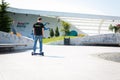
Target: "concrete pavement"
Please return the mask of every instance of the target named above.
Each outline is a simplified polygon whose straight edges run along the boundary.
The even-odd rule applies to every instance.
[[[44,45],[44,49],[45,55],[44,57],[40,56],[31,56],[31,51],[33,50],[28,50],[19,52],[15,52],[7,54],[0,54],[0,80],[120,80],[120,63],[111,61],[109,61],[93,56],[96,54],[116,52],[120,52],[120,48],[118,47],[109,47],[83,46],[58,46],[48,45]]]

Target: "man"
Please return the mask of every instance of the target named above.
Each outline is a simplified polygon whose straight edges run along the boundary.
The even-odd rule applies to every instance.
[[[37,22],[33,25],[34,39],[34,43],[32,55],[36,54],[36,48],[37,42],[39,39],[39,43],[40,53],[39,54],[43,56],[44,56],[44,53],[42,51],[42,41],[44,30],[44,26],[42,22],[42,18],[40,16],[37,20]]]

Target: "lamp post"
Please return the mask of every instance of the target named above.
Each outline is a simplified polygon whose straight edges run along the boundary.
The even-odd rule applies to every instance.
[[[2,0],[2,5],[4,2],[4,0]]]

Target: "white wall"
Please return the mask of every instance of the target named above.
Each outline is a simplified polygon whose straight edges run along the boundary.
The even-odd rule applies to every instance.
[[[13,13],[9,13],[9,16],[15,21],[15,25],[14,25],[17,32],[18,32],[24,36],[26,36],[32,38],[32,34],[31,36],[33,24],[38,20],[36,19],[40,16],[38,15],[24,14]],[[63,35],[63,32],[61,32],[61,28],[62,26],[60,21],[58,21],[58,20],[54,15],[53,17],[41,16],[43,20],[43,23],[48,22],[51,24],[47,25],[46,26],[46,27],[53,28],[55,30],[57,26],[58,26],[60,34],[61,35]],[[79,33],[77,34],[84,33],[82,32],[73,25],[71,23],[71,27],[70,30],[75,30]],[[27,23],[25,28],[23,27],[17,27],[18,23]],[[45,30],[44,35],[44,37],[48,38],[49,36],[49,30]],[[62,20],[65,20],[63,19],[59,18]],[[67,21],[66,21],[66,22],[70,23]]]
[[[14,27],[15,26],[16,31],[23,35],[24,36],[31,37],[32,39],[32,34],[31,36],[33,24],[38,20],[36,19],[40,16],[39,15],[35,15],[25,14],[11,13],[9,13],[10,17],[15,21]],[[53,28],[55,31],[56,26],[58,26],[60,30],[60,21],[59,23],[56,17],[49,17],[41,16],[43,20],[43,23],[47,22],[51,23],[48,25],[46,25],[46,27]],[[18,27],[16,26],[20,23],[27,23],[26,26],[27,27]],[[49,30],[45,30],[44,34],[44,38],[45,36],[46,38],[49,37]]]

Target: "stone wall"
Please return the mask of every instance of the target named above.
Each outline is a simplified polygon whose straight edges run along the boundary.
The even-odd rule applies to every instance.
[[[0,44],[22,44],[27,46],[17,46],[13,48],[18,49],[26,49],[33,48],[33,40],[30,38],[29,38],[22,36],[16,36],[16,35],[4,32],[1,32],[0,30]]]
[[[98,45],[96,44],[101,45],[119,45],[120,43],[120,34],[118,33],[114,34],[105,34],[93,36],[88,36],[80,38],[81,37],[77,38],[70,39],[70,44],[73,45]],[[62,45],[64,44],[64,40],[60,41],[54,42],[53,43],[49,43],[49,44]]]

